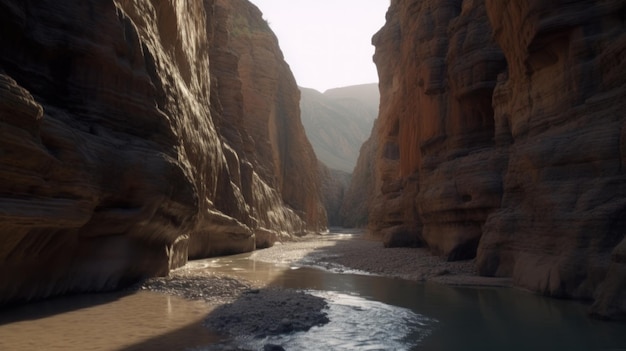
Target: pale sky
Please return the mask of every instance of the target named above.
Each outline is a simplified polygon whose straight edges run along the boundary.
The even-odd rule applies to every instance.
[[[378,82],[378,76],[372,58],[375,49],[371,44],[371,37],[385,24],[385,16],[390,0],[251,0],[263,13],[265,18],[278,38],[280,46],[287,62],[290,66],[299,86],[313,88],[322,92],[330,88]]]

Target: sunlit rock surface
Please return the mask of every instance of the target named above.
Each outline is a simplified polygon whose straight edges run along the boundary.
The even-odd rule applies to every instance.
[[[383,239],[387,246],[421,245],[425,243],[435,252],[451,259],[461,259],[474,257],[481,233],[481,227],[489,213],[500,205],[501,187],[500,174],[505,164],[493,145],[493,111],[491,105],[491,97],[498,75],[506,66],[504,56],[492,39],[484,5],[481,1],[467,2],[455,1],[392,1],[385,26],[372,38],[376,48],[375,61],[379,69],[381,96],[380,120],[376,132],[379,146],[376,157],[375,198],[372,203],[369,220],[372,231]]]
[[[626,70],[624,61],[626,49],[626,7],[622,1],[516,2],[498,1],[392,0],[385,25],[374,37],[382,100],[378,125],[373,133],[378,143],[372,182],[375,194],[369,205],[370,232],[387,246],[423,245],[451,260],[476,257],[480,275],[513,277],[514,285],[551,296],[596,299],[594,313],[613,318],[625,318],[624,291],[625,272],[623,242],[626,231],[625,120]]]
[[[204,0],[214,22],[209,23],[212,90],[212,107],[219,133],[234,150],[239,158],[240,170],[236,170],[237,176],[231,178],[239,188],[256,221],[257,244],[261,246],[271,245],[276,238],[325,229],[327,222],[326,213],[320,199],[321,183],[318,171],[317,159],[305,134],[300,118],[299,102],[300,94],[294,78],[281,52],[276,38],[258,8],[244,0]],[[273,239],[268,242],[268,235]]]
[[[0,158],[0,304],[76,291],[110,290],[145,276],[161,275],[195,257],[249,251],[258,246],[271,245],[278,237],[323,229],[327,221],[320,200],[316,161],[298,118],[298,90],[278,48],[275,37],[268,31],[238,43],[232,39],[241,30],[253,33],[262,21],[260,12],[246,1],[62,1],[42,0],[34,3],[8,0],[0,3]],[[260,66],[272,71],[255,77]]]

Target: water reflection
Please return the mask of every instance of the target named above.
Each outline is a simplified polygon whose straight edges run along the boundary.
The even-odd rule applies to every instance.
[[[311,289],[353,295],[358,294],[361,298],[407,309],[424,320],[439,321],[425,339],[423,330],[415,329],[412,342],[407,342],[404,347],[396,347],[391,349],[441,350],[626,350],[626,325],[590,319],[586,314],[586,306],[578,302],[553,299],[533,295],[519,290],[502,288],[467,288],[451,287],[433,283],[418,283],[405,280],[371,275],[341,274],[308,267],[293,267],[253,261],[247,254],[216,260],[210,269],[216,272],[226,272],[252,280],[261,280],[273,286],[300,289]],[[362,323],[367,324],[371,316],[362,315]],[[245,268],[238,272],[234,267]],[[388,323],[383,318],[378,323]],[[413,345],[417,339],[420,345]],[[352,318],[360,318],[352,313]],[[362,345],[363,350],[370,349]],[[303,344],[298,344],[300,350]]]
[[[273,286],[314,291],[331,301],[331,323],[308,333],[292,334],[275,340],[247,341],[250,348],[258,347],[260,342],[272,342],[284,344],[287,350],[363,350],[382,349],[439,351],[454,350],[626,350],[626,325],[595,320],[586,317],[586,306],[576,302],[544,298],[513,289],[481,288],[458,288],[369,275],[347,274],[285,264],[270,264],[253,260],[248,254],[191,262],[185,269],[226,273]],[[0,311],[0,350],[181,350],[190,349],[207,350],[218,339],[201,325],[212,307],[203,302],[183,300],[179,298],[155,293],[141,292],[136,294],[106,294],[68,297]]]
[[[255,339],[249,339],[239,340],[239,345],[252,350],[259,350],[267,343],[281,345],[287,350],[317,350],[321,351],[348,350],[406,350],[418,346],[420,341],[428,336],[437,321],[415,313],[411,310],[361,298],[357,296],[330,292],[311,291],[313,295],[325,298],[329,303],[328,315],[330,322],[326,325],[314,327],[307,332],[301,332],[284,335],[272,336],[261,340]]]

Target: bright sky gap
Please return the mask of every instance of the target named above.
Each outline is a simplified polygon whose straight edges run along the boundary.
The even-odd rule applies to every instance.
[[[372,59],[374,48],[371,44],[371,37],[385,24],[385,16],[390,0],[250,0],[262,11],[263,15],[278,38],[281,49],[294,75],[299,86],[312,88],[322,92],[331,88],[377,82],[379,77]]]

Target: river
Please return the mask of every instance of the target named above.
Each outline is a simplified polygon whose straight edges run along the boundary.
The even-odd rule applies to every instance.
[[[463,288],[384,277],[348,271],[340,272],[290,264],[267,263],[254,260],[250,254],[189,262],[187,270],[205,270],[260,282],[272,286],[304,290],[327,299],[330,323],[302,332],[260,340],[242,339],[231,341],[234,346],[250,349],[259,349],[266,343],[281,344],[288,350],[578,350],[626,350],[626,324],[606,322],[588,318],[585,305],[578,302],[545,298],[511,288]],[[154,292],[140,291],[136,292],[69,296],[30,304],[0,311],[0,350],[20,351],[25,350],[214,350],[218,336],[202,326],[202,320],[215,308],[202,301],[191,301]]]

